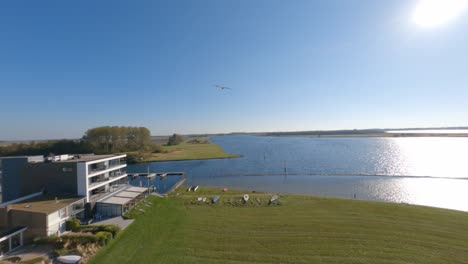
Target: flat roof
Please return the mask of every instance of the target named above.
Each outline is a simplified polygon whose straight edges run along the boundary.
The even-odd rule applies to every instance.
[[[132,200],[132,198],[117,197],[113,196],[101,201],[98,202],[100,203],[113,204],[122,205],[126,204]]]
[[[133,186],[131,187],[130,187],[126,189],[125,190],[125,191],[136,192],[142,193],[148,190],[148,188],[142,187],[137,187]]]
[[[120,154],[116,155],[76,155],[74,156],[79,156],[79,158],[75,158],[73,159],[71,158],[67,160],[59,161],[54,161],[54,163],[67,162],[86,162],[99,160],[104,159],[121,156],[126,154]]]
[[[8,207],[15,210],[32,212],[43,213],[49,214],[57,211],[71,204],[80,200],[85,199],[85,197],[69,196],[60,196],[46,195],[42,195],[30,199],[13,204],[9,205]],[[58,197],[57,201],[56,202],[55,197]]]
[[[114,196],[117,197],[134,198],[135,198],[141,194],[142,193],[137,192],[133,192],[123,191],[118,193]]]
[[[69,159],[65,160],[62,160],[52,161],[52,163],[66,163],[87,162],[94,161],[104,159],[127,155],[125,154],[114,154],[104,155],[84,154],[63,154],[65,155],[69,155]],[[35,159],[37,159],[41,158],[40,162],[46,162],[47,157],[46,157],[39,155],[36,155],[32,156],[15,156],[1,157],[0,159],[17,159],[21,158],[28,159],[29,162],[33,161],[34,163]],[[59,156],[61,155],[56,155]]]
[[[122,205],[127,203],[131,201],[143,193],[148,190],[148,188],[131,186],[129,186],[125,188],[112,194],[108,197],[101,200],[98,200],[97,203],[116,204]]]

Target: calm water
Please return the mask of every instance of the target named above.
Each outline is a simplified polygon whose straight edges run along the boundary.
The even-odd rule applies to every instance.
[[[156,191],[159,193],[164,194],[166,193],[175,185],[181,180],[182,176],[178,175],[170,175],[172,176],[161,177],[159,176],[150,178],[144,177],[137,177],[135,178],[129,177],[129,183],[134,186],[145,187],[155,187]]]
[[[187,184],[191,184],[257,190],[284,193],[298,193],[348,198],[373,200],[410,203],[468,211],[468,138],[324,138],[266,137],[230,135],[214,137],[210,139],[221,146],[228,152],[242,155],[242,158],[217,160],[166,162],[130,165],[128,172],[145,172],[149,164],[151,172],[168,171],[185,171],[187,175]]]

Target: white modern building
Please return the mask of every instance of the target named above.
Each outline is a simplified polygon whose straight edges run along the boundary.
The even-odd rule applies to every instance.
[[[2,202],[6,202],[20,198],[41,191],[46,194],[58,195],[79,196],[84,197],[87,203],[96,201],[99,197],[115,190],[122,185],[128,183],[126,168],[125,154],[117,155],[103,155],[81,154],[79,155],[63,155],[48,157],[37,156],[33,157],[10,157],[2,159],[3,172],[2,185],[3,189],[2,196]]]
[[[93,156],[82,157],[77,161],[77,194],[86,198],[85,202],[94,202],[103,194],[115,191],[125,183],[127,179],[127,175],[125,171],[127,164],[122,160],[126,157],[125,153],[124,155],[98,156],[97,155]]]

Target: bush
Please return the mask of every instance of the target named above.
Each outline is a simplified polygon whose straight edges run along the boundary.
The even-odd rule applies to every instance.
[[[33,243],[38,244],[59,244],[59,237],[56,235],[50,235],[52,236],[44,237],[37,237],[33,239]]]
[[[113,237],[112,232],[100,231],[96,233],[96,237],[97,237],[102,246],[104,246],[110,242],[110,241]]]
[[[90,243],[94,243],[98,242],[98,237],[92,234],[80,234],[78,235],[63,235],[59,238],[64,242],[70,242],[78,244],[82,244],[82,245]]]
[[[100,229],[100,231],[103,231],[111,233],[113,238],[117,235],[120,231],[121,230],[119,226],[113,225],[105,225],[103,226],[99,226],[103,229]]]
[[[184,140],[182,136],[178,134],[173,134],[173,135],[169,137],[167,144],[169,146],[177,145],[183,142],[183,140]]]
[[[80,227],[80,231],[85,232],[90,232],[94,234],[95,234],[102,231],[108,232],[112,234],[112,237],[114,237],[120,232],[121,228],[115,225],[83,225],[81,226]]]
[[[78,219],[74,219],[68,219],[66,222],[66,229],[67,231],[71,231],[75,232],[79,231],[80,227],[80,221]]]
[[[164,152],[164,148],[161,146],[157,144],[153,144],[152,149],[152,153],[162,153]]]

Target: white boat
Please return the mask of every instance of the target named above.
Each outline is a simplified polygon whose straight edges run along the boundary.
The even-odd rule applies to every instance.
[[[248,194],[244,194],[243,197],[244,202],[247,202],[249,199],[249,195]]]
[[[60,256],[56,259],[59,263],[70,264],[75,264],[80,262],[81,260],[81,256],[75,255],[68,255],[64,256]]]
[[[277,195],[273,195],[270,200],[270,204],[271,203],[279,199],[279,196]]]
[[[196,185],[189,187],[187,191],[194,191],[194,192],[198,190],[199,186],[194,186]]]

